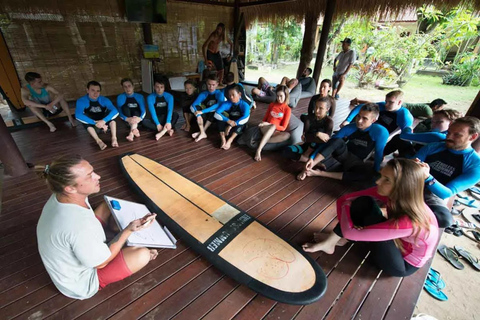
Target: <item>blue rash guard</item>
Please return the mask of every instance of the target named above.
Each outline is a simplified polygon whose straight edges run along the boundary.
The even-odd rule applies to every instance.
[[[473,186],[480,181],[480,157],[472,147],[459,151],[446,148],[445,142],[430,143],[419,150],[415,157],[430,165],[430,172],[431,176],[425,182],[431,181],[434,177],[436,182],[432,184],[427,184],[427,188],[434,194],[443,199],[448,198]]]
[[[223,102],[216,111],[214,117],[218,120],[226,122],[229,120],[235,121],[236,125],[243,125],[247,123],[249,119],[250,113],[250,106],[244,101],[240,99],[237,104],[231,103],[233,102],[227,101]],[[223,114],[224,112],[228,113],[230,117],[227,117]]]
[[[388,131],[382,126],[374,123],[368,128],[363,131],[357,128],[356,124],[352,123],[344,127],[329,140],[330,142],[334,139],[342,139],[347,140],[347,145],[348,151],[355,155],[359,158],[363,160],[375,149],[374,169],[378,172],[380,170],[380,166],[383,159],[383,151],[388,139]],[[328,145],[328,141],[326,144],[323,144],[313,152],[310,158],[312,159]]]
[[[190,109],[194,114],[198,111],[202,111],[202,113],[214,112],[225,99],[224,95],[222,91],[217,89],[212,94],[208,90],[200,93],[193,103]],[[202,105],[205,107],[204,109],[200,108],[202,110],[197,110],[197,106]]]
[[[117,106],[119,113],[120,117],[125,121],[127,117],[123,114],[122,109],[126,104],[131,108],[139,108],[141,113],[140,118],[143,120],[146,114],[145,102],[144,98],[141,94],[135,93],[132,94],[134,95],[129,96],[125,93],[121,93],[117,98]]]
[[[228,94],[229,90],[233,88],[233,87],[237,85],[240,86],[241,90],[240,95],[241,93],[241,99],[248,103],[250,107],[253,105],[253,98],[249,95],[246,92],[244,86],[240,83],[234,83],[230,85],[228,85],[222,89],[222,91],[226,99],[226,100],[230,101]]]
[[[420,144],[426,144],[436,142],[440,142],[446,140],[447,131],[441,132],[437,131],[433,131],[421,133],[413,133],[412,128],[410,127],[406,127],[408,128],[405,128],[404,132],[400,134],[400,139]]]
[[[157,126],[160,124],[157,114],[167,114],[166,123],[171,123],[173,110],[174,106],[174,101],[173,97],[170,93],[164,92],[161,96],[154,92],[147,97],[147,102],[148,108],[152,117],[152,119]]]
[[[97,121],[102,120],[108,122],[116,118],[119,114],[117,110],[110,100],[102,95],[96,100],[89,99],[88,94],[76,100],[76,105],[75,116],[77,120],[85,124],[95,125]]]
[[[413,117],[408,109],[401,107],[395,111],[387,111],[385,108],[385,101],[376,103],[379,107],[380,112],[379,117],[376,123],[382,125],[388,130],[389,134],[399,128],[403,131],[406,127],[412,127],[413,123]],[[359,112],[364,103],[354,108],[350,113],[346,119],[347,122],[352,122],[354,118]]]

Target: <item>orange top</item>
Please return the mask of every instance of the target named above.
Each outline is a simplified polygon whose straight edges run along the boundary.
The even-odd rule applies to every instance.
[[[291,108],[285,103],[281,104],[277,102],[272,102],[269,106],[267,111],[263,119],[264,122],[268,122],[275,125],[278,131],[285,131],[289,123],[290,118],[291,114]]]

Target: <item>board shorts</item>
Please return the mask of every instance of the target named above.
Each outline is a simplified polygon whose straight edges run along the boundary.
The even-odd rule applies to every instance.
[[[122,280],[133,274],[131,270],[128,267],[125,261],[124,256],[122,251],[120,251],[115,258],[111,261],[103,268],[97,269],[97,273],[99,280],[99,284],[100,288],[104,288],[109,284]]]
[[[219,71],[224,69],[223,60],[221,57],[220,52],[218,52],[214,53],[209,50],[207,50],[207,60],[208,60],[212,61],[215,66],[216,70]]]
[[[42,108],[42,112],[45,117],[48,118],[55,116],[61,113],[64,110],[60,107],[54,106],[54,108],[56,108],[53,113],[48,110],[44,108]]]

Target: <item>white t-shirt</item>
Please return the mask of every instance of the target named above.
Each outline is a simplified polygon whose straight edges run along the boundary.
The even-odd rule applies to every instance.
[[[350,49],[349,51],[345,52],[341,51],[338,55],[335,60],[338,62],[337,64],[335,73],[339,74],[343,74],[345,72],[349,65],[354,63],[356,59],[356,54],[354,50]]]
[[[60,292],[69,297],[79,299],[85,299],[94,295],[99,290],[99,282],[95,266],[99,265],[106,261],[111,255],[110,249],[105,242],[106,238],[101,224],[94,214],[87,199],[86,203],[91,209],[87,209],[75,204],[59,203],[54,193],[45,204],[37,226],[37,236],[39,252],[45,267],[53,282]]]

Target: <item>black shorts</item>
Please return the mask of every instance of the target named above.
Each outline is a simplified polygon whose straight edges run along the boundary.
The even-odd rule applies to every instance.
[[[45,117],[47,118],[55,116],[61,113],[64,110],[60,107],[55,107],[57,108],[53,113],[48,110],[44,108],[42,108],[42,112]]]
[[[234,133],[238,134],[238,135],[242,133],[245,127],[245,125],[237,125],[231,129],[230,133]],[[224,132],[226,128],[228,125],[228,123],[224,121],[218,121],[218,126],[219,132]]]
[[[140,117],[141,115],[141,111],[139,107],[133,108],[128,107],[128,105],[124,105],[123,107],[122,105],[122,112],[127,118],[129,117],[133,117],[135,116]]]
[[[223,60],[221,57],[220,52],[214,53],[210,52],[212,51],[207,50],[207,60],[209,60],[213,62],[217,71],[222,70],[224,69]]]

